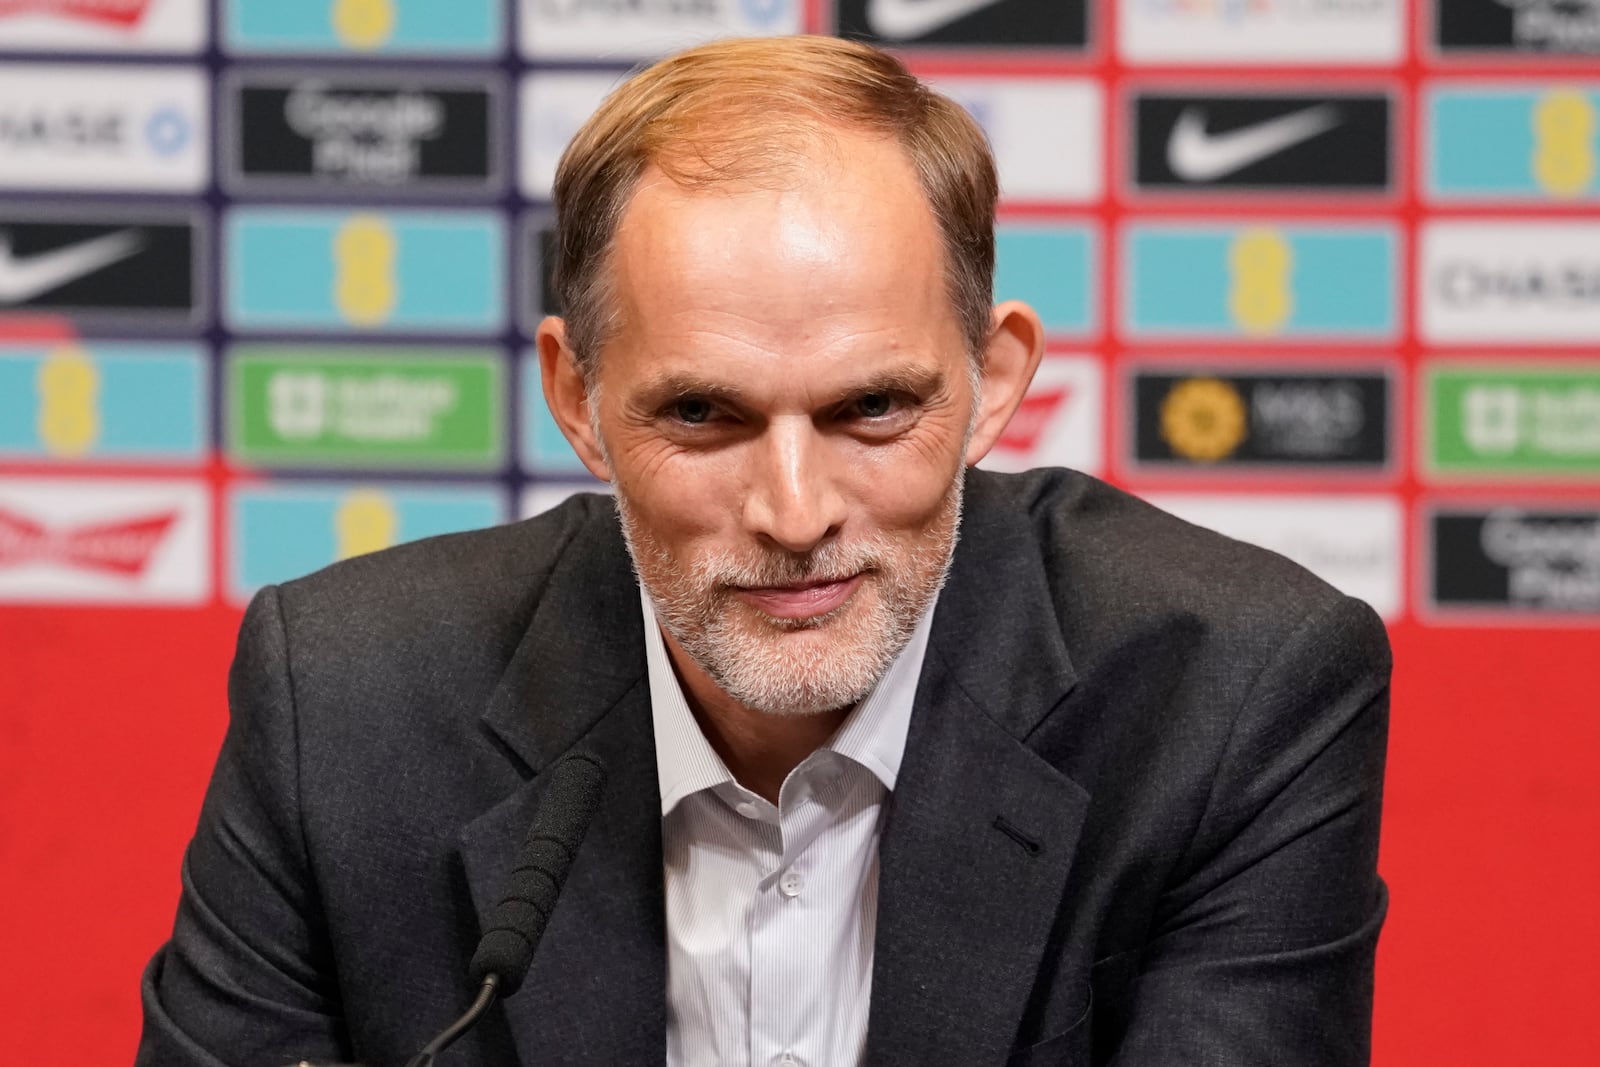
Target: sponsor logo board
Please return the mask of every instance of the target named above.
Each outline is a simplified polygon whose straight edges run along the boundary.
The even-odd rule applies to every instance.
[[[504,462],[504,363],[496,350],[401,347],[328,346],[315,348],[260,345],[232,348],[228,366],[228,449],[232,456],[246,463],[282,467],[330,466],[362,469],[431,468],[489,469]]]
[[[1130,461],[1136,466],[1191,470],[1253,469],[1297,472],[1373,472],[1389,469],[1392,455],[1392,377],[1387,369],[1251,369],[1184,366],[1135,368],[1130,374],[1128,391],[1132,418]]]
[[[885,47],[927,47],[983,49],[1014,48],[1082,49],[1088,42],[1089,0],[836,0],[836,31],[839,35],[871,41]]]
[[[1547,201],[1593,201],[1600,198],[1600,83],[1564,84],[1536,87],[1456,87],[1432,90],[1426,100],[1429,137],[1428,152],[1428,194],[1438,200]]]
[[[1443,53],[1530,54],[1540,56],[1591,56],[1600,54],[1600,0],[1432,0],[1434,46]]]
[[[1244,62],[1381,64],[1399,62],[1404,56],[1407,7],[1398,0],[1251,0],[1246,4],[1209,0],[1125,0],[1118,5],[1120,53],[1130,63],[1188,63],[1202,65]]]
[[[109,52],[199,52],[206,41],[210,6],[203,0],[0,0],[0,49],[14,51]]]
[[[198,326],[204,317],[200,264],[204,262],[203,229],[199,215],[167,211],[114,208],[85,209],[12,203],[0,205],[0,313],[60,314],[89,325]]]
[[[1398,320],[1397,237],[1391,228],[1357,222],[1346,225],[1255,225],[1244,227],[1154,223],[1132,225],[1125,233],[1123,323],[1128,334],[1158,337],[1186,336],[1255,339],[1286,337],[1325,339],[1387,339],[1394,335]]]
[[[228,51],[243,54],[275,54],[279,53],[430,56],[488,56],[504,49],[505,0],[383,0],[220,0],[223,44]]]
[[[1425,519],[1429,564],[1424,575],[1426,600],[1432,612],[1442,615],[1512,615],[1591,622],[1600,615],[1600,511],[1554,504],[1493,506],[1464,504],[1425,507]]]
[[[599,493],[610,495],[611,489],[607,483],[593,481],[589,483],[562,483],[540,482],[529,486],[522,492],[519,502],[519,514],[523,519],[534,517],[559,505],[578,493]]]
[[[983,468],[1002,471],[1020,471],[1038,467],[1068,467],[1096,475],[1103,470],[1104,373],[1100,361],[1092,356],[1046,354],[1022,402],[991,451],[980,464]]]
[[[1600,363],[1575,363],[1568,366],[1530,366],[1524,363],[1434,362],[1425,371],[1423,463],[1432,474],[1443,474],[1600,479]]]
[[[1255,190],[1294,193],[1384,193],[1393,186],[1393,98],[1386,92],[1345,93],[1140,91],[1131,97],[1132,184],[1141,191],[1168,192]]]
[[[204,188],[209,175],[209,89],[203,72],[197,67],[140,67],[109,65],[56,65],[9,63],[0,68],[0,189],[133,190],[160,192],[195,192]]]
[[[493,76],[424,73],[358,74],[255,72],[231,78],[226,88],[228,123],[226,175],[231,185],[247,191],[328,193],[349,190],[371,195],[392,191],[492,193],[503,187],[502,83]]]
[[[357,211],[250,208],[233,210],[226,220],[226,313],[230,326],[245,330],[369,332],[400,330],[419,332],[495,333],[505,321],[506,286],[504,225],[499,213],[488,211]]]
[[[662,56],[699,43],[724,36],[765,36],[798,33],[803,29],[802,0],[519,0],[521,54],[535,60],[643,59]]]
[[[261,586],[295,578],[341,560],[421,538],[498,524],[506,520],[506,498],[500,487],[468,484],[280,482],[232,489],[228,502],[232,545],[229,566],[229,592],[232,599],[243,604]]]
[[[999,78],[939,75],[924,78],[930,86],[965,107],[987,134],[996,158],[1003,200],[1031,202],[1083,202],[1098,199],[1103,188],[1103,90],[1096,80],[1064,78]],[[1040,115],[1050,115],[1049,123],[1041,123]]]
[[[519,187],[524,196],[533,200],[549,201],[557,165],[569,141],[605,98],[628,75],[622,71],[533,71],[522,79],[519,90],[520,141],[519,156]]]
[[[195,604],[210,596],[210,495],[203,482],[185,480],[0,477],[0,603]]]
[[[1148,493],[1148,501],[1190,522],[1286,556],[1346,594],[1365,601],[1386,620],[1398,619],[1404,608],[1402,572],[1403,515],[1400,500],[1388,495],[1316,495]]]
[[[209,446],[208,362],[198,345],[67,341],[53,344],[0,344],[0,458],[36,461],[89,462],[195,462],[203,459]]]
[[[541,211],[522,216],[519,243],[521,259],[518,280],[516,284],[520,307],[519,311],[523,332],[531,336],[544,315],[561,314],[560,301],[554,285],[553,271],[556,248],[553,216]]]
[[[1600,335],[1600,221],[1579,218],[1556,221],[1431,221],[1423,224],[1420,250],[1419,321],[1421,335],[1429,342],[1484,343],[1504,342],[1593,344]]]
[[[1075,225],[1000,223],[996,229],[995,293],[997,301],[1015,299],[1029,303],[1039,314],[1048,332],[1059,335],[1085,335],[1098,329],[1099,297],[1097,279],[1098,232],[1089,226]]]

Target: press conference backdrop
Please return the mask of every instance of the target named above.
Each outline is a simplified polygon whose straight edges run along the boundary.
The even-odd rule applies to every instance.
[[[1600,988],[1595,891],[1600,865],[1600,151],[1600,0],[174,0],[0,1],[0,880],[0,1007],[22,1063],[113,1063],[128,1057],[137,1027],[136,972],[169,926],[180,856],[225,718],[223,676],[240,609],[257,587],[403,540],[518,519],[592,484],[546,415],[529,347],[536,321],[555,307],[547,275],[551,181],[560,150],[598,101],[640,61],[717,34],[841,33],[886,44],[978,118],[995,146],[1003,181],[997,295],[1031,301],[1049,327],[1050,349],[1032,390],[986,466],[1068,465],[1109,479],[1195,521],[1285,553],[1376,608],[1390,622],[1399,659],[1383,866],[1395,899],[1380,958],[1377,1063],[1600,1063],[1591,1005]]]

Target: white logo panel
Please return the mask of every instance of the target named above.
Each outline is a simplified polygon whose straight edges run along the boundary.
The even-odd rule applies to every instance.
[[[994,149],[1003,200],[1090,202],[1100,197],[1103,184],[1103,92],[1099,83],[1084,79],[1031,79],[954,76],[935,76],[924,79],[935,89],[964,106],[985,130]]]
[[[53,65],[9,64],[0,69],[0,188],[193,192],[204,188],[209,173],[209,89],[202,71],[192,67],[139,67],[104,65]]]
[[[1016,472],[1039,467],[1067,467],[1093,474],[1101,473],[1104,463],[1104,374],[1100,362],[1092,356],[1046,354],[1025,397],[994,447],[978,466],[990,470]]]
[[[193,604],[209,599],[211,584],[211,497],[203,482],[179,480],[0,478],[0,602],[131,603]]]
[[[521,126],[519,176],[520,189],[529,199],[550,200],[556,171],[561,155],[572,138],[603,101],[627,76],[622,72],[571,72],[537,71],[524,77],[519,90],[519,113]]]
[[[520,51],[530,59],[630,60],[659,57],[711,39],[732,36],[761,36],[799,33],[802,28],[802,0],[549,0],[520,0]]]
[[[1404,7],[1400,0],[1253,0],[1248,4],[1178,0],[1118,0],[1120,54],[1129,63],[1189,62],[1204,65],[1243,62],[1292,63],[1343,62],[1365,64],[1397,63],[1404,55]]]
[[[1434,222],[1426,225],[1421,238],[1419,294],[1421,334],[1429,342],[1535,342],[1593,344],[1600,339],[1600,221],[1563,220],[1552,222]]]
[[[206,43],[209,9],[206,0],[12,0],[0,3],[0,49],[26,51],[129,52],[198,52]]]
[[[1156,493],[1145,495],[1150,502],[1186,520],[1244,542],[1275,551],[1298,563],[1345,593],[1365,601],[1387,621],[1399,617],[1403,607],[1402,553],[1403,519],[1400,502],[1391,496],[1367,495],[1332,496]]]

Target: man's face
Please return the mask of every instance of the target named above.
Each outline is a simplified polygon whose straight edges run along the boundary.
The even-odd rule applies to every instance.
[[[656,605],[675,651],[746,707],[773,714],[820,714],[864,697],[899,652],[942,580],[956,538],[962,473],[975,409],[968,354],[946,287],[940,233],[903,150],[890,141],[843,133],[774,187],[682,188],[656,171],[646,172],[618,228],[611,267],[619,325],[600,355],[589,417],[601,457],[596,472],[612,479],[638,574]]]

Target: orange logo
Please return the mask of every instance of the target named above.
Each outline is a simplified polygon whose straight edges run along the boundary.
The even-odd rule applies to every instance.
[[[176,511],[135,519],[51,528],[34,519],[0,508],[0,568],[42,563],[50,563],[133,578],[142,576],[158,547],[180,517]]]

